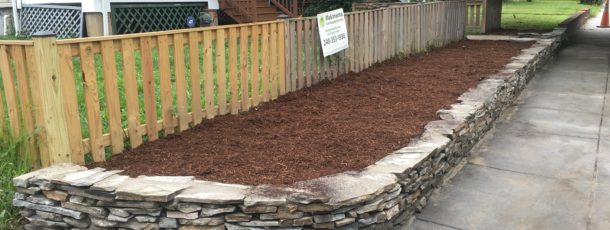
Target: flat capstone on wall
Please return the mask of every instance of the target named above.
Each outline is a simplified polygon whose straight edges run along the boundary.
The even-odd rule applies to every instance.
[[[267,229],[408,229],[416,212],[422,210],[433,191],[459,171],[469,151],[493,125],[495,121],[519,94],[538,69],[551,58],[565,38],[565,29],[556,29],[525,50],[499,73],[484,80],[476,87],[465,93],[448,109],[438,111],[439,120],[428,123],[423,134],[407,146],[390,154],[376,163],[358,172],[346,172],[297,183],[287,187],[237,185],[195,180],[191,177],[153,177],[143,176],[136,178],[120,175],[120,171],[110,171],[100,168],[91,169],[71,164],[55,165],[14,178],[13,182],[17,189],[13,202],[13,206],[21,208],[21,215],[28,220],[25,229],[224,229],[232,230]]]

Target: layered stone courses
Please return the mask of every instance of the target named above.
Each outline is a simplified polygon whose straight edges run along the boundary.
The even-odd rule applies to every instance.
[[[494,122],[525,86],[534,73],[551,58],[564,39],[565,29],[557,29],[525,50],[499,73],[483,81],[476,87],[463,94],[452,108],[438,111],[440,120],[430,122],[421,137],[359,172],[346,172],[296,183],[290,187],[237,185],[195,180],[191,177],[142,177],[134,178],[118,175],[121,171],[108,171],[98,168],[94,169],[68,164],[60,164],[19,176],[13,180],[18,192],[14,196],[13,205],[22,208],[21,214],[29,221],[25,229],[218,229],[238,230],[263,229],[408,229],[415,213],[423,208],[434,189],[438,188],[458,171],[469,151],[492,126]]]

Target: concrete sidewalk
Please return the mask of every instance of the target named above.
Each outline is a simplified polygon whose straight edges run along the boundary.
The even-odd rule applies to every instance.
[[[550,64],[547,69],[534,79],[523,93],[513,111],[497,125],[495,132],[488,134],[483,143],[473,151],[469,162],[457,176],[430,199],[427,206],[413,224],[414,229],[437,229],[441,230],[462,229],[533,229],[610,230],[610,100],[609,96],[610,40],[610,29],[603,30],[595,28],[601,19],[590,19],[580,32],[575,42],[561,51],[555,63]]]

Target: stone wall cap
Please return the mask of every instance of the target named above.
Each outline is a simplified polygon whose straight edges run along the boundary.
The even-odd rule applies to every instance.
[[[114,192],[118,186],[119,186],[130,178],[129,176],[121,175],[116,175],[116,174],[106,178],[105,179],[93,184],[90,188],[90,189],[94,190],[110,192]]]
[[[428,155],[423,153],[401,154],[393,153],[383,158],[365,169],[366,172],[389,173],[397,174],[401,174],[405,173],[412,168],[424,158],[422,157]]]
[[[150,181],[161,182],[182,183],[187,183],[191,182],[195,180],[194,176],[145,176],[141,175],[143,176],[138,176],[137,178],[146,180]]]
[[[426,130],[430,130],[441,134],[449,137],[453,136],[453,134],[465,127],[466,124],[465,124],[464,120],[454,119],[442,119],[444,120],[440,120],[432,121],[426,124],[424,128]]]
[[[142,178],[130,178],[116,188],[116,198],[119,200],[146,201],[163,202],[167,202],[173,199],[176,194],[185,189],[191,187],[190,183],[186,183],[162,182],[149,180]]]
[[[359,203],[372,197],[380,194],[393,188],[397,182],[397,178],[395,175],[387,173],[379,173],[363,171],[359,172],[350,171],[332,175],[295,183],[294,187],[312,191],[326,195],[329,199],[327,204],[337,208],[339,207],[348,206]]]
[[[210,204],[242,204],[247,191],[251,186],[232,184],[216,183],[218,182],[200,181],[196,180],[190,183],[190,187],[184,190],[176,196],[176,201]]]
[[[30,172],[13,178],[13,182],[14,186],[19,187],[28,187],[31,182],[38,180],[48,180],[57,176],[75,172],[87,170],[86,167],[73,164],[69,163],[63,163],[59,164],[56,164],[49,167]]]
[[[435,132],[425,130],[419,138],[413,141],[406,147],[399,149],[395,153],[405,154],[414,153],[431,153],[438,149],[444,148],[450,141],[450,139],[442,134]]]
[[[284,205],[289,202],[302,204],[321,203],[326,203],[331,199],[319,192],[309,190],[300,188],[282,186],[264,185],[260,185],[251,188],[247,192],[247,194],[244,200],[244,206],[248,207],[261,205],[268,206],[279,206]]]
[[[65,184],[77,187],[87,187],[92,185],[118,173],[123,172],[123,170],[119,170],[105,171],[107,169],[99,168],[92,169],[70,173],[64,175],[53,179],[52,178],[51,182],[61,184]]]

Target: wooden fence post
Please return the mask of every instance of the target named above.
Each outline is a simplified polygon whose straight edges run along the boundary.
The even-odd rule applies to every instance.
[[[58,62],[59,56],[55,34],[47,32],[38,32],[32,36],[34,45],[34,58],[37,64],[38,75],[38,79],[34,79],[34,82],[39,85],[40,92],[32,92],[40,94],[42,110],[44,119],[42,132],[46,137],[46,143],[39,143],[48,147],[48,162],[43,162],[43,167],[59,163],[71,162],[71,157],[67,121],[64,106],[61,78],[59,74],[59,66]]]

